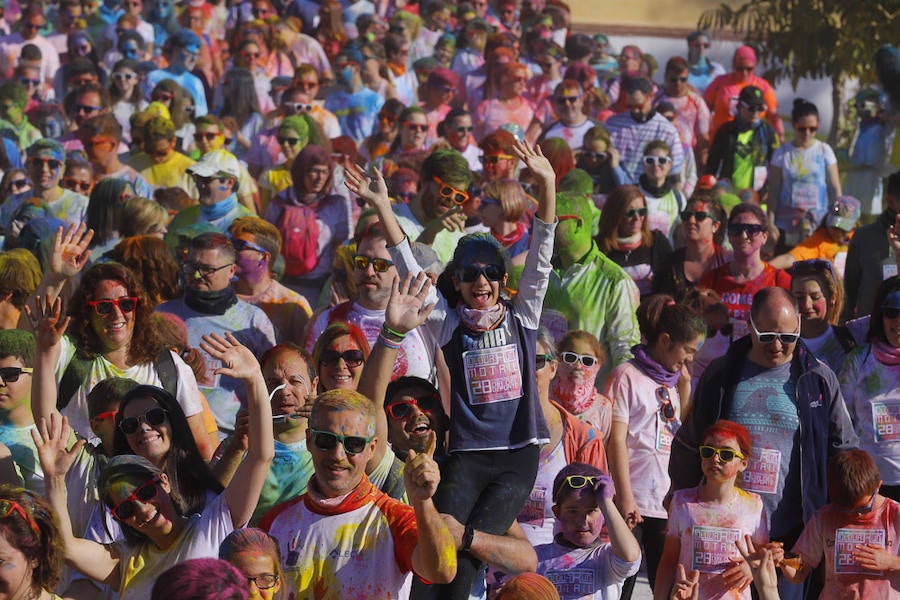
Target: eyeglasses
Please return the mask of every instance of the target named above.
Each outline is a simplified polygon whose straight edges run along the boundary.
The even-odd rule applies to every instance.
[[[124,522],[133,517],[136,513],[137,509],[135,505],[135,500],[145,504],[155,499],[158,495],[158,489],[159,475],[139,486],[124,500],[110,509],[111,514],[118,520]]]
[[[313,107],[311,104],[291,102],[284,102],[283,105],[285,108],[295,113],[306,111],[306,112],[311,111]]]
[[[22,29],[29,30],[38,30],[44,27],[46,25],[44,24],[23,23],[21,26]]]
[[[261,53],[243,52],[242,53],[241,51],[240,55],[245,58],[254,59],[252,60],[259,59],[261,55]]]
[[[660,414],[665,422],[670,422],[675,419],[676,413],[674,406],[671,401],[668,389],[665,387],[660,387],[656,389],[656,396],[661,403],[660,408]]]
[[[264,573],[253,577],[246,576],[247,582],[253,582],[259,590],[269,589],[277,585],[279,578],[277,574]]]
[[[740,106],[749,111],[756,113],[761,113],[766,111],[766,105],[751,106],[745,102],[740,102]]]
[[[711,213],[704,211],[697,211],[683,210],[680,214],[682,221],[687,222],[692,218],[698,223],[703,221],[708,218],[712,218],[715,222],[715,219]]]
[[[98,112],[104,108],[101,106],[95,106],[76,103],[74,106],[74,110],[75,114],[85,114],[89,115],[95,112]]]
[[[572,365],[580,362],[584,367],[589,368],[594,366],[598,362],[598,358],[588,355],[584,355],[573,352],[568,351],[560,353],[560,357],[564,363]]]
[[[402,124],[411,131],[418,132],[426,132],[428,128],[428,124],[420,124],[409,122],[405,122]]]
[[[669,78],[669,83],[683,83],[687,82],[688,78],[686,77],[673,77]]]
[[[62,187],[75,191],[89,192],[93,186],[92,182],[86,182],[75,180],[76,179],[65,178],[62,183],[63,183]]]
[[[90,419],[93,421],[101,421],[105,420],[110,419],[114,420],[119,411],[113,410],[99,413],[95,415]]]
[[[760,224],[738,223],[728,224],[728,235],[734,237],[739,237],[745,234],[748,238],[752,238],[767,231],[767,227]]]
[[[753,72],[755,68],[754,66],[736,66],[734,69],[739,72]]]
[[[693,42],[695,43],[691,43],[691,46],[695,48],[709,48],[711,44],[707,43],[699,42]]]
[[[155,101],[168,102],[174,100],[174,94],[170,92],[157,92],[152,95],[152,100]]]
[[[548,354],[537,354],[535,358],[535,370],[540,370],[544,368],[547,363],[553,361],[553,357]]]
[[[505,268],[498,265],[490,264],[488,265],[470,265],[456,271],[456,275],[459,280],[465,283],[474,283],[482,274],[488,281],[501,282],[506,274]]]
[[[335,350],[328,349],[323,352],[320,361],[322,365],[333,366],[338,364],[339,360],[343,360],[349,368],[356,368],[363,364],[364,360],[364,355],[362,350],[356,349],[347,350],[343,352],[339,352]]]
[[[722,462],[728,463],[737,458],[742,460],[746,458],[745,455],[738,451],[728,448],[721,448],[705,445],[699,447],[699,452],[701,459],[711,459],[717,455]]]
[[[461,134],[466,133],[470,133],[474,130],[474,126],[459,126],[453,129],[457,132]]]
[[[511,155],[505,154],[501,154],[497,155],[481,156],[480,161],[484,164],[490,164],[494,165],[499,163],[500,160],[511,160],[515,158]]]
[[[300,137],[289,137],[277,136],[277,140],[279,145],[283,145],[287,144],[291,147],[295,147],[299,145],[300,141]]]
[[[378,117],[380,121],[385,121],[391,124],[395,123],[397,121],[397,117],[394,115],[389,114],[385,113],[379,113]]]
[[[871,500],[869,502],[866,506],[858,508],[846,509],[841,509],[840,512],[847,514],[856,514],[860,515],[867,514],[873,511],[875,506],[876,499],[878,494],[878,490],[876,489],[872,496]]]
[[[18,179],[10,181],[10,185],[16,189],[22,189],[29,185],[28,180],[24,178],[22,179]]]
[[[195,263],[187,262],[182,265],[181,268],[182,272],[186,275],[194,275],[198,273],[205,278],[210,276],[217,272],[226,268],[234,264],[235,263],[228,263],[219,267],[212,267],[205,265],[200,265]]]
[[[310,429],[313,436],[313,441],[316,448],[322,451],[332,451],[340,442],[347,455],[355,455],[364,451],[367,445],[374,439],[373,437],[353,436],[348,436],[340,435],[327,431]]]
[[[29,166],[33,168],[42,168],[46,165],[52,171],[58,170],[62,165],[62,161],[55,159],[50,159],[38,157],[32,157],[27,160]]]
[[[648,209],[645,207],[641,208],[631,209],[626,212],[624,216],[628,219],[633,219],[639,216],[642,217],[646,217],[648,214]]]
[[[0,367],[0,378],[5,383],[13,383],[17,381],[23,373],[29,374],[33,373],[33,368],[25,367]]]
[[[195,134],[195,138],[206,141],[210,141],[223,134],[216,132],[199,132]]]
[[[118,141],[112,138],[108,137],[95,137],[84,140],[84,145],[87,146],[94,147],[105,144],[108,144],[112,146],[118,146]]]
[[[252,250],[264,254],[268,253],[268,251],[260,246],[246,240],[233,238],[231,241],[235,251],[239,252],[247,250]]]
[[[31,86],[36,86],[40,85],[41,81],[40,79],[31,79],[24,77],[19,77],[19,82],[26,87]]]
[[[755,325],[752,316],[749,317],[749,322],[754,333],[760,342],[764,344],[773,343],[777,338],[782,344],[787,345],[796,343],[800,337],[799,328],[800,330],[800,317],[798,314],[798,332],[794,333],[774,332],[760,332]]]
[[[818,127],[802,127],[796,126],[795,130],[802,133],[816,133],[818,129]]]
[[[647,155],[643,157],[643,163],[648,166],[652,166],[656,164],[660,166],[664,166],[668,164],[671,160],[671,158],[667,156],[657,156]]]
[[[138,297],[120,297],[122,298],[88,301],[87,303],[94,311],[97,315],[106,315],[112,313],[114,306],[124,313],[129,313],[135,310],[138,303]]]
[[[554,98],[555,102],[560,105],[571,104],[575,104],[579,100],[579,96],[559,96]]]
[[[609,156],[607,152],[603,152],[583,151],[580,155],[585,159],[591,159],[599,161],[605,161]]]
[[[167,413],[165,409],[158,407],[150,409],[143,415],[128,417],[123,419],[119,425],[119,429],[127,435],[135,434],[139,429],[141,422],[145,422],[148,426],[155,427],[161,425],[166,421]]]
[[[571,475],[565,478],[565,481],[568,486],[573,489],[580,489],[590,485],[596,485],[597,479],[595,476]]]
[[[447,199],[450,199],[454,204],[461,205],[469,200],[469,196],[468,192],[459,190],[445,183],[442,179],[437,176],[433,176],[433,180],[440,185],[439,192],[440,196]]]
[[[12,500],[4,499],[0,501],[0,518],[7,518],[11,516],[13,512],[18,513],[28,524],[37,536],[40,537],[40,529],[36,522],[20,504]]]
[[[882,307],[882,317],[891,320],[897,319],[900,315],[900,308],[886,307]]]
[[[406,399],[390,404],[386,408],[387,414],[394,420],[402,420],[408,417],[412,412],[412,407],[417,407],[421,411],[426,413],[433,412],[437,409],[439,398],[434,395],[418,399]]]
[[[717,332],[721,332],[724,336],[729,337],[733,334],[733,323],[728,323],[719,328],[713,327],[707,327],[707,338],[711,338],[715,336]]]
[[[371,263],[374,271],[378,273],[386,273],[394,263],[394,262],[388,259],[367,256],[365,255],[358,254],[352,257],[356,268],[360,270],[366,270]]]

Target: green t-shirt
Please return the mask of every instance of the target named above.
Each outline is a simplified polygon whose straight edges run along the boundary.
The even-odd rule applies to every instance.
[[[738,133],[734,159],[734,167],[732,181],[734,190],[743,190],[752,187],[753,182],[754,160],[752,149],[752,140],[755,130],[751,128],[746,131]]]

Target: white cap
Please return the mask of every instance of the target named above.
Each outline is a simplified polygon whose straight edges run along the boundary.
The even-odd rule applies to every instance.
[[[219,175],[226,174],[238,178],[240,177],[240,164],[237,158],[229,152],[221,149],[217,149],[209,152],[202,156],[199,161],[187,168],[187,172],[194,175],[211,178]]]

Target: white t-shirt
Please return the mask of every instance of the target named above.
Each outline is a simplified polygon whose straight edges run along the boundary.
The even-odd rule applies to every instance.
[[[662,388],[630,361],[618,365],[611,374],[605,394],[613,400],[612,421],[625,423],[628,427],[626,443],[633,496],[642,516],[666,519],[668,514],[661,504],[670,487],[668,468],[672,441],[680,425],[680,399],[676,387],[667,387],[669,398],[675,410],[675,420],[666,423],[661,415],[661,401],[657,396],[657,389]]]
[[[529,498],[519,515],[517,519],[530,543],[534,546],[551,543],[553,539],[556,520],[552,510],[553,502],[552,495],[554,478],[567,463],[562,441],[545,457],[540,460],[534,485]]]
[[[136,547],[122,540],[115,542],[114,546],[120,557],[119,567],[121,576],[119,600],[145,600],[151,597],[152,588],[158,576],[169,568],[184,561],[197,558],[217,558],[219,547],[226,536],[233,531],[232,517],[226,499],[226,495],[224,491],[211,503],[207,505],[203,513],[190,516],[183,532],[173,544],[164,550],[160,550],[151,541]]]
[[[559,593],[561,600],[617,600],[621,595],[623,581],[632,575],[636,574],[640,566],[641,559],[629,563],[614,555],[611,544],[605,543],[586,548],[573,548],[553,542],[535,547],[538,559],[537,573],[544,576],[552,582]]]
[[[154,363],[144,363],[122,370],[101,356],[93,360],[87,380],[77,390],[66,407],[60,412],[68,417],[69,422],[76,433],[95,445],[100,441],[91,430],[88,416],[87,395],[100,381],[114,377],[130,378],[140,384],[160,386],[162,385]],[[187,417],[199,414],[202,410],[199,391],[193,371],[177,354],[171,353],[176,367],[178,381],[175,397]],[[62,347],[55,371],[56,381],[60,381],[76,350],[74,345],[68,337],[64,336],[61,341]]]

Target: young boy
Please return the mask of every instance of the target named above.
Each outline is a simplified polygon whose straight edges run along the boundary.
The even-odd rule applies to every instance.
[[[35,352],[35,340],[32,334],[21,330],[11,329],[0,331],[0,441],[8,447],[21,474],[26,488],[43,493],[43,478],[30,432],[34,425],[31,410],[31,393],[32,375]]]
[[[863,450],[851,450],[836,454],[829,460],[827,468],[828,490],[831,502],[817,511],[807,525],[792,550],[799,555],[799,564],[789,559],[782,562],[781,568],[786,578],[796,583],[802,582],[824,557],[826,564],[826,584],[819,599],[859,598],[895,598],[900,592],[900,559],[897,540],[900,535],[900,504],[877,493],[881,484],[878,470],[871,456]]]
[[[561,529],[552,543],[537,546],[538,565],[537,572],[553,582],[562,598],[603,600],[619,598],[624,580],[638,571],[641,561],[640,546],[613,502],[615,488],[611,478],[591,465],[575,462],[564,467],[556,476],[553,487],[554,513]],[[610,542],[600,543],[599,538],[605,521]]]

